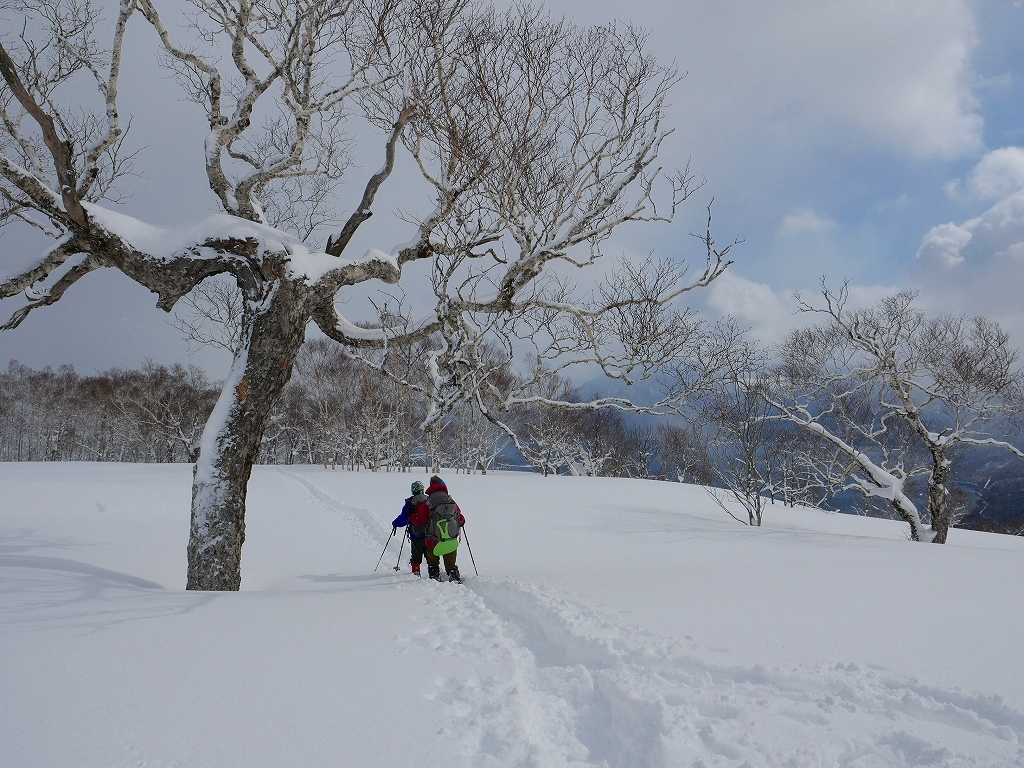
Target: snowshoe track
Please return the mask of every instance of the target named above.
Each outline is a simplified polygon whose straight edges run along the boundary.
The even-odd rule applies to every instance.
[[[355,535],[370,545],[378,548],[387,541],[388,537],[382,534],[382,522],[368,510],[350,505],[327,494],[313,483],[300,475],[278,468],[277,472],[299,486],[300,492],[315,504],[327,510],[332,514],[346,518],[356,523]]]
[[[696,644],[667,640],[622,623],[617,617],[581,604],[565,593],[511,579],[468,579],[467,590],[443,584],[429,585],[428,610],[447,617],[420,639],[434,653],[482,657],[500,672],[483,677],[467,662],[467,676],[442,680],[435,698],[449,710],[444,734],[461,736],[463,764],[483,768],[502,766],[644,768],[687,766],[748,768],[842,766],[850,768],[1024,766],[1024,714],[1007,706],[999,697],[930,688],[910,679],[854,665],[811,665],[788,671],[759,667],[729,667],[704,659],[711,654]],[[968,733],[973,743],[970,756],[943,747],[948,728]]]

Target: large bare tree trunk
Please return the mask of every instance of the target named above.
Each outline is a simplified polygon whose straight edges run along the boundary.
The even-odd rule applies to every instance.
[[[255,317],[249,338],[236,355],[231,373],[206,429],[194,479],[190,539],[188,545],[187,590],[239,590],[241,578],[240,562],[245,530],[246,490],[252,467],[258,456],[263,435],[274,407],[290,377],[295,357],[304,341],[308,316],[300,284],[282,281]]]

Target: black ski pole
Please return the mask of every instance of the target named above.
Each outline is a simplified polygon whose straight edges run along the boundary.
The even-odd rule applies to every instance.
[[[468,537],[468,533],[467,533],[464,525],[461,530],[465,536],[467,546],[476,575],[479,576],[479,572],[477,568]]]
[[[399,571],[400,569],[401,558],[405,540],[407,539],[409,535],[408,528],[406,528],[403,537],[402,541],[398,555],[398,560],[394,569],[395,571]]]
[[[381,562],[392,537],[394,536],[396,530],[394,526],[388,540],[385,545],[384,550],[383,549],[377,565],[374,570],[376,572]]]

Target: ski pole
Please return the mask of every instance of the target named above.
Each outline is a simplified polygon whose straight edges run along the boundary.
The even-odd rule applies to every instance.
[[[479,572],[477,568],[468,537],[468,533],[466,533],[465,525],[462,528],[462,532],[465,536],[468,551],[477,576],[479,576]]]
[[[394,536],[396,528],[394,526],[389,538],[385,545],[384,550],[383,549],[377,565],[374,570],[376,572],[381,562],[392,537]]]
[[[400,569],[401,558],[405,540],[407,539],[409,535],[408,528],[406,528],[405,533],[403,537],[398,555],[398,560],[394,569],[395,571],[399,571]]]

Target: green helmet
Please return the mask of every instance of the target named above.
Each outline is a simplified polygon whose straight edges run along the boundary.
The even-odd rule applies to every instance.
[[[420,481],[414,481],[411,485],[411,491],[413,495],[421,495],[424,491],[424,484]]]

